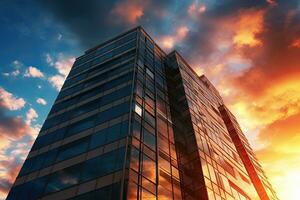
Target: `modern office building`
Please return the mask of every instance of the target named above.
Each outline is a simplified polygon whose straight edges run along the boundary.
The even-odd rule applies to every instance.
[[[205,76],[198,76],[180,55],[175,51],[169,54],[164,53],[141,27],[137,27],[87,51],[76,60],[32,148],[6,200],[60,200],[64,199],[77,200],[119,200],[124,199],[135,200],[139,199],[178,200],[277,200],[276,195],[251,149],[235,118],[226,107],[218,92]]]

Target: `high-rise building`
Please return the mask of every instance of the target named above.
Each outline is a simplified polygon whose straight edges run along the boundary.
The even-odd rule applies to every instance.
[[[178,200],[277,200],[276,195],[257,160],[246,138],[242,132],[235,118],[226,107],[218,92],[205,76],[198,76],[176,50],[168,54],[164,53],[141,27],[137,27],[87,51],[76,60],[37,138],[6,200],[60,200],[64,199],[77,200],[117,200],[126,199],[135,200],[139,199]]]

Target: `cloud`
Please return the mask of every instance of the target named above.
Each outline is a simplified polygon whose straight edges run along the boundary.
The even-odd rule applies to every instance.
[[[64,76],[60,75],[53,75],[55,76],[50,76],[48,79],[48,80],[54,88],[56,88],[57,91],[59,91],[63,85],[65,78]]]
[[[32,108],[30,108],[26,114],[26,118],[25,123],[29,125],[31,125],[33,121],[35,121],[38,116],[37,112]]]
[[[6,158],[5,160],[1,160],[0,163],[0,170],[6,173],[5,174],[0,174],[0,194],[2,193],[4,195],[1,195],[5,197],[12,185],[17,175],[21,168],[22,164],[23,163],[17,162],[15,158]]]
[[[199,2],[198,1],[194,1],[188,8],[188,13],[190,17],[195,18],[200,17],[198,16],[206,11],[206,6],[203,4],[199,4]]]
[[[29,66],[26,70],[24,76],[24,77],[28,77],[43,78],[44,76],[44,75],[38,68],[31,66]]]
[[[45,99],[41,98],[37,98],[36,102],[39,104],[43,105],[47,105],[47,101]]]
[[[4,76],[11,76],[15,77],[19,75],[20,74],[20,70],[17,69],[13,71],[9,73],[10,72],[6,72],[2,73]]]
[[[6,77],[11,76],[16,77],[20,74],[20,70],[23,66],[23,63],[17,60],[14,60],[10,65],[14,70],[10,72],[5,72],[1,74],[4,76],[8,76]]]
[[[60,40],[58,41],[62,40],[63,35],[59,33],[57,36],[57,40]]]
[[[60,54],[58,60],[54,62],[53,67],[57,69],[58,74],[48,77],[48,80],[54,88],[55,88],[59,91],[61,88],[66,78],[70,71],[72,66],[75,61],[75,57],[67,57],[62,54]]]
[[[72,1],[72,10],[65,9],[69,7],[69,1],[63,0],[47,0],[38,2],[44,10],[45,15],[48,15],[61,24],[70,32],[74,40],[78,42],[82,49],[90,48],[114,36],[131,28],[135,25],[144,25],[149,30],[153,31],[152,33],[162,32],[166,28],[163,21],[168,20],[169,14],[175,14],[169,9],[175,6],[174,2],[169,0],[161,1],[157,0],[151,1],[127,0],[123,1],[119,0],[104,1],[92,0],[87,3],[77,0]],[[182,4],[187,4],[184,2],[179,2]]]
[[[119,21],[127,23],[131,25],[136,24],[140,18],[144,15],[144,7],[145,5],[146,7],[147,1],[130,0],[126,0],[115,5],[112,10],[112,14],[116,16]]]
[[[21,117],[11,117],[5,114],[5,113],[2,107],[0,110],[0,134],[3,139],[6,138],[19,138],[25,135],[29,130],[29,126],[23,122]]]
[[[25,101],[23,98],[20,98],[16,97],[11,93],[5,90],[4,88],[0,87],[0,107],[4,107],[10,110],[19,110],[24,107],[26,102]]]
[[[12,66],[16,69],[19,69],[23,67],[24,65],[21,61],[17,60],[15,60],[12,62]]]
[[[269,141],[269,145],[268,145],[263,149],[256,152],[257,157],[260,159],[263,166],[266,171],[268,176],[273,180],[275,191],[277,191],[278,195],[287,199],[295,199],[298,195],[298,186],[300,182],[300,173],[298,164],[300,161],[299,155],[300,153],[299,145],[300,141],[300,129],[299,125],[300,117],[300,110],[295,114],[286,118],[280,119],[270,124],[263,129],[262,130],[259,139],[262,141]],[[289,170],[282,170],[287,169]]]
[[[255,46],[259,46],[263,44],[261,42],[256,36],[263,31],[263,23],[264,11],[262,10],[250,10],[245,14],[241,14],[236,26],[235,34],[233,38],[233,43],[239,46],[248,45],[251,47]]]
[[[52,57],[48,52],[46,55],[45,53],[46,61],[50,66],[52,66],[54,65],[54,62]]]
[[[59,59],[55,62],[54,66],[57,70],[59,73],[60,74],[64,76],[65,77],[66,77],[71,69],[72,66],[75,61],[75,58],[73,57],[64,57],[62,54]]]
[[[175,33],[169,35],[163,36],[162,37],[158,39],[158,44],[163,48],[167,50],[174,48],[175,45],[181,42],[187,37],[189,30],[190,29],[186,26],[180,26],[176,29]]]

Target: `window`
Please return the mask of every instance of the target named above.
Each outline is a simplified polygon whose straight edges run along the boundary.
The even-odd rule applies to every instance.
[[[106,129],[102,130],[101,130],[95,133],[91,136],[91,142],[89,148],[91,149],[101,146],[105,144],[105,142],[106,134],[105,136]]]
[[[155,127],[155,119],[151,114],[146,111],[145,114],[145,121],[151,125],[151,126]]]
[[[169,143],[167,139],[159,134],[158,137],[158,145],[159,149],[165,152],[169,155]]]
[[[143,142],[148,146],[153,149],[155,149],[156,143],[155,136],[149,132],[145,129],[144,128],[143,135]]]
[[[87,118],[81,121],[75,123],[69,126],[68,130],[66,134],[66,136],[70,136],[74,134],[82,131],[92,127],[94,122],[94,119],[96,115],[93,116],[88,118]]]
[[[51,175],[48,183],[46,187],[45,191],[46,195],[48,193],[59,191],[66,188],[79,183],[79,178],[81,169],[81,165],[76,165],[59,171]]]
[[[132,124],[132,135],[139,139],[140,139],[141,125],[138,121],[134,120]]]
[[[88,146],[89,140],[90,137],[85,137],[87,138],[82,138],[77,141],[71,143],[61,147],[57,156],[56,161],[59,161],[67,159],[80,154],[86,151]]]
[[[129,110],[129,102],[125,102],[125,103],[120,104],[102,112],[98,114],[96,121],[96,124],[99,124],[112,119],[117,117],[123,114],[128,112]]]
[[[45,158],[43,163],[43,167],[42,165],[43,169],[45,167],[47,167],[53,164],[55,161],[56,156],[58,152],[58,149],[55,149],[48,151],[46,155],[44,156]]]
[[[121,129],[122,124],[120,123],[118,124],[117,124],[108,128],[106,132],[106,142],[109,143],[114,141],[118,139],[119,139],[119,137]]]
[[[161,168],[166,171],[166,172],[171,173],[170,164],[168,156],[167,157],[164,153],[160,152],[159,153],[159,164],[160,168]]]
[[[155,107],[155,103],[153,99],[147,95],[145,95],[145,102],[153,108]]]
[[[135,148],[133,147],[131,150],[131,162],[130,167],[136,171],[138,172],[139,170],[139,151]]]
[[[120,148],[120,149],[115,150],[95,158],[89,160],[84,163],[84,165],[82,173],[82,181],[86,181],[92,179],[106,175],[118,170],[122,169],[123,165],[124,157],[124,148]]]
[[[157,126],[158,132],[164,136],[164,137],[168,138],[168,130],[167,123],[163,118],[159,117],[157,119]]]
[[[143,176],[144,176],[148,179],[155,183],[156,183],[156,163],[154,161],[144,154],[143,155],[143,174],[142,172]]]
[[[154,75],[152,71],[147,68],[146,69],[146,74],[153,79],[154,79]]]
[[[127,199],[130,200],[137,200],[137,191],[138,187],[137,184],[133,183],[134,182],[129,182],[128,187]]]
[[[135,105],[134,109],[136,113],[140,116],[142,116],[142,109],[140,105],[136,104]]]
[[[139,97],[143,97],[143,89],[142,85],[138,82],[137,81],[136,88],[136,93]]]
[[[163,171],[160,170],[159,175],[159,185],[163,186],[163,187],[169,191],[173,191],[172,190],[171,178],[170,175],[169,175]],[[161,194],[165,192],[162,191],[160,191],[160,189],[164,189],[163,188],[159,188],[159,192]],[[164,191],[166,192],[168,191]]]

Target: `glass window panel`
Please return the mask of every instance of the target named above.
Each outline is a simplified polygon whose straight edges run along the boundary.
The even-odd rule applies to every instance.
[[[164,158],[160,156],[159,157],[159,167],[165,170],[166,172],[171,173],[170,164],[169,160],[167,160]],[[160,154],[161,156],[161,153]]]
[[[145,95],[145,102],[153,108],[155,108],[155,103],[153,99],[147,95]]]
[[[109,143],[114,141],[118,139],[119,139],[119,137],[121,129],[122,124],[120,123],[115,125],[114,125],[108,128],[106,132],[106,142]]]
[[[155,200],[156,198],[157,197],[153,194],[144,189],[142,189],[141,196],[141,200]]]
[[[158,187],[158,200],[168,200],[173,199],[172,194],[173,193],[169,190],[168,190],[162,186],[162,185],[161,183]]]
[[[158,137],[158,145],[159,149],[163,151],[168,155],[169,155],[169,143],[167,139],[159,134]]]
[[[134,120],[132,124],[132,135],[139,139],[140,139],[141,125],[140,123],[135,120]]]
[[[82,131],[92,127],[94,123],[94,119],[96,115],[93,116],[88,118],[80,121],[69,126],[68,130],[66,134],[66,136],[69,136]]]
[[[172,191],[172,186],[171,179],[170,175],[169,175],[163,171],[161,170],[160,169],[159,176],[159,185],[161,185],[165,188],[170,191]]]
[[[132,148],[131,151],[131,165],[130,163],[131,168],[138,172],[139,170],[139,152],[136,148]]]
[[[145,111],[145,116],[144,117],[145,121],[154,127],[155,127],[155,118],[149,113]]]
[[[61,147],[57,156],[56,162],[57,161],[59,161],[70,158],[76,155],[78,155],[86,151],[88,146],[89,138],[90,137],[86,137],[79,140],[66,145]]]
[[[155,136],[149,132],[145,129],[144,128],[143,138],[143,142],[148,146],[153,149],[155,149],[156,145],[156,143]]]
[[[141,84],[138,83],[140,82],[137,82],[136,87],[136,94],[141,97],[143,97],[143,88]]]
[[[144,154],[143,155],[143,176],[144,176],[150,180],[155,183],[156,181],[156,163],[151,159]]]
[[[92,149],[97,147],[102,146],[106,143],[105,139],[106,137],[106,129],[102,129],[104,130],[101,130],[95,133],[91,136],[91,140],[90,144],[89,149]]]
[[[178,169],[172,166],[172,175],[178,179],[179,179],[179,173]]]
[[[143,177],[142,178],[142,186],[143,188],[147,188],[147,190],[154,194],[156,194],[156,185],[150,181]]]
[[[128,189],[127,199],[130,200],[137,200],[137,191],[138,187],[137,184],[133,183],[134,182],[129,182]]]
[[[146,69],[146,74],[153,79],[154,79],[154,75],[152,71],[147,68]]]
[[[168,131],[167,122],[163,119],[161,117],[157,117],[157,128],[159,133],[160,133],[167,138],[168,138]]]
[[[81,170],[81,165],[76,165],[59,171],[55,173],[50,176],[50,179],[45,190],[45,193],[49,193],[58,191],[66,188],[79,183],[80,172]]]
[[[135,105],[134,109],[136,113],[140,116],[142,116],[142,107],[140,105],[136,104]]]

